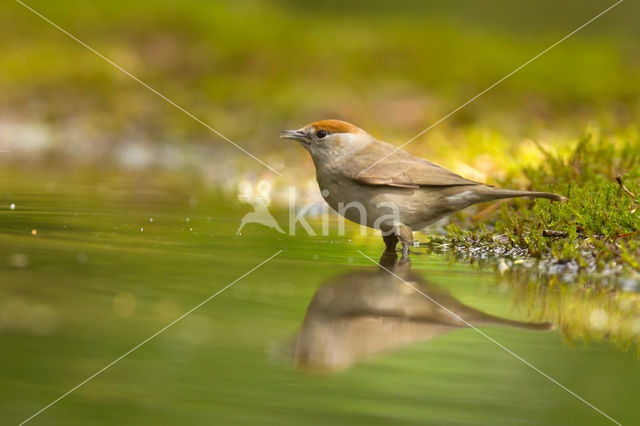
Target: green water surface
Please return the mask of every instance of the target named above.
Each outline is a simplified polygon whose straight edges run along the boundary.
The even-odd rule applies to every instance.
[[[356,273],[375,274],[379,268],[357,250],[377,260],[383,248],[377,237],[287,236],[257,225],[248,225],[240,235],[234,235],[247,206],[224,202],[218,195],[201,189],[167,188],[158,183],[126,181],[104,186],[98,181],[73,177],[34,179],[29,174],[5,176],[0,196],[0,425],[19,424],[229,284],[236,283],[30,420],[31,425],[112,424],[318,425],[533,424],[612,424],[607,418],[476,331],[468,328],[454,329],[429,339],[416,339],[355,360],[342,368],[307,368],[291,348],[316,290]],[[570,347],[559,331],[539,331],[488,325],[480,330],[622,424],[639,423],[640,367],[631,354],[606,342]],[[529,321],[524,310],[514,305],[514,287],[490,270],[450,263],[446,258],[434,256],[413,256],[411,273],[470,307],[504,318]],[[332,333],[321,338],[318,350],[329,365],[343,354],[332,354]],[[404,329],[406,318],[373,339],[382,345]],[[349,351],[362,335],[340,342]],[[334,332],[349,324],[350,315],[336,322]],[[277,253],[274,258],[241,279],[245,273]],[[380,318],[363,314],[368,325]]]

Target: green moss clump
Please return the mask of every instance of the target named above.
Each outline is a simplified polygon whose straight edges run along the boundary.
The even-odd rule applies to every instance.
[[[640,193],[640,139],[621,140],[587,135],[580,140],[568,155],[544,153],[546,159],[539,166],[524,168],[523,173],[529,181],[529,188],[562,194],[568,197],[568,202],[558,203],[543,199],[532,201],[524,199],[502,204],[500,209],[479,221],[469,217],[463,226],[450,225],[448,229],[450,238],[470,244],[493,243],[497,241],[508,248],[526,249],[528,255],[554,262],[574,261],[583,269],[593,272],[600,272],[610,268],[627,271],[640,271],[640,203],[638,197]],[[506,181],[499,184],[506,187],[513,186],[514,181]]]

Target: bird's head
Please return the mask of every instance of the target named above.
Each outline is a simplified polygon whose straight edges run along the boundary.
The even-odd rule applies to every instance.
[[[330,119],[315,122],[308,124],[297,130],[286,130],[280,133],[281,138],[296,140],[309,151],[314,160],[320,158],[335,159],[337,156],[353,149],[363,147],[373,139],[367,132],[347,122],[339,120]]]

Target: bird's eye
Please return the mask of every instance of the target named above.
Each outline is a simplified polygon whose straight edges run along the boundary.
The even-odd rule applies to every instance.
[[[328,134],[329,133],[325,130],[323,129],[316,131],[316,136],[318,139],[322,139],[326,137]]]

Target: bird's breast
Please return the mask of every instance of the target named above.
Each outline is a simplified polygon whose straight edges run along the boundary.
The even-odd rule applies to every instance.
[[[356,187],[353,183],[349,184],[346,179],[338,175],[331,173],[317,173],[317,180],[322,196],[325,200],[333,209],[338,210],[340,203],[348,203],[354,200],[353,194],[353,190],[350,186]]]

